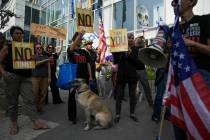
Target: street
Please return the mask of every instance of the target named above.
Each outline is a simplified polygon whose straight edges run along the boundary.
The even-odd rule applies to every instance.
[[[60,104],[54,105],[51,101],[51,92],[49,95],[49,104],[45,107],[43,116],[41,115],[42,118],[48,121],[48,125],[49,125],[51,129],[35,131],[32,128],[31,122],[28,117],[21,115],[19,121],[20,126],[19,133],[15,136],[10,136],[7,131],[8,129],[9,119],[4,117],[0,119],[0,140],[51,140],[99,140],[97,139],[104,140],[117,140],[115,139],[124,140],[155,140],[158,133],[159,128],[159,124],[157,124],[151,120],[152,108],[149,107],[145,99],[142,100],[142,102],[137,104],[136,113],[140,122],[138,123],[133,122],[129,117],[129,102],[123,102],[122,107],[122,112],[120,121],[118,124],[114,124],[111,128],[102,130],[95,130],[85,131],[83,130],[84,126],[83,123],[85,119],[83,110],[78,105],[78,120],[76,125],[71,124],[68,120],[67,113],[67,107],[68,91],[63,91],[63,89],[60,93],[62,98],[65,102],[64,104]],[[161,140],[174,140],[173,130],[171,125],[169,121],[164,121],[163,132]],[[107,103],[110,107],[114,113],[114,103],[115,103],[113,98],[109,99],[106,99]]]

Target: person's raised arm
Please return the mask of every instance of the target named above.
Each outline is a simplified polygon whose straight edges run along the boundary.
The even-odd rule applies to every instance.
[[[4,60],[8,54],[8,47],[6,46],[2,48],[0,52],[0,74],[4,75],[5,73],[5,71],[3,67],[3,64],[2,64]]]
[[[51,69],[50,62],[49,60],[47,66],[48,64],[48,84],[52,83],[51,82]]]
[[[73,51],[78,48],[79,44],[80,46],[81,40],[82,38],[85,33],[85,30],[83,30],[79,33],[78,31],[78,34],[76,38],[73,42],[70,48],[69,47],[69,51]]]

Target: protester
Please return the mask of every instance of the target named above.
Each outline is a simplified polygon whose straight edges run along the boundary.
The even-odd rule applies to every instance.
[[[128,35],[128,44],[129,48],[128,52],[121,52],[113,53],[114,60],[114,64],[118,64],[117,78],[116,87],[117,92],[116,95],[116,115],[114,120],[117,124],[120,120],[121,109],[121,105],[124,94],[125,85],[128,83],[130,103],[130,117],[133,121],[138,122],[138,120],[135,114],[135,108],[137,101],[136,97],[136,93],[137,79],[135,62],[137,58],[134,55],[133,49],[132,49],[134,46],[134,35],[130,33]]]
[[[163,96],[165,92],[166,85],[168,72],[166,68],[158,68],[156,72],[155,85],[157,87],[156,94],[154,102],[153,112],[152,116],[152,120],[157,123],[161,120],[160,119],[162,104]]]
[[[0,75],[0,107],[6,112],[7,112],[8,106],[8,104],[6,100],[5,89],[5,83],[3,79],[1,72]],[[5,46],[6,40],[3,34],[3,33],[0,32],[0,50]]]
[[[35,56],[36,63],[36,67],[33,71],[32,76],[33,92],[36,106],[38,114],[43,112],[43,108],[45,101],[46,96],[47,94],[48,86],[51,82],[51,73],[50,62],[48,56],[44,55],[44,50],[40,43],[38,43],[34,45],[35,47],[35,51],[36,55]]]
[[[53,104],[59,104],[63,103],[63,102],[60,96],[59,89],[57,86],[56,68],[57,66],[57,60],[61,52],[62,48],[61,48],[59,52],[55,52],[55,49],[53,45],[52,44],[48,44],[47,46],[47,50],[46,55],[50,58],[51,74],[51,80],[50,87],[52,95],[53,100]],[[46,100],[46,104],[48,101],[48,95],[47,93]]]
[[[193,7],[197,4],[197,0],[181,0],[181,3],[179,11],[181,18],[181,20],[180,29],[184,37],[184,41],[187,47],[190,54],[201,73],[205,81],[209,88],[210,90],[210,60],[209,62],[210,56],[210,45],[207,44],[208,39],[210,39],[210,14],[206,15],[199,16],[193,14]],[[185,135],[185,131],[180,129],[176,126],[174,128],[176,140],[186,140],[187,136]],[[176,12],[178,2],[178,0],[173,0],[171,4],[174,9],[175,14]]]
[[[96,65],[97,57],[97,53],[92,47],[93,42],[91,41],[85,41],[83,44],[85,50],[89,53],[90,57],[91,72],[93,80],[89,82],[90,88],[91,90],[98,95],[99,93],[98,94],[98,89],[96,77]]]
[[[135,62],[137,75],[139,83],[138,85],[140,90],[141,89],[141,85],[143,86],[144,92],[146,96],[146,98],[150,107],[154,106],[153,105],[153,102],[152,97],[151,90],[148,80],[147,74],[145,69],[145,65],[139,60],[138,60]],[[138,36],[140,37],[135,38],[135,48],[134,46],[133,51],[135,55],[135,57],[139,58],[138,57],[138,55],[139,49],[146,47],[145,46],[145,41],[143,36]]]
[[[69,62],[76,64],[77,64],[77,73],[76,77],[78,78],[82,78],[86,80],[87,84],[92,80],[92,75],[90,62],[91,60],[90,56],[87,51],[86,51],[83,49],[81,49],[82,42],[82,38],[85,32],[83,30],[81,33],[77,32],[74,35],[72,39],[72,41],[73,41],[71,45],[67,50],[68,56],[69,58]],[[73,124],[76,124],[76,117],[77,113],[76,106],[75,93],[76,93],[75,89],[70,88],[69,92],[68,103],[68,117],[70,121],[72,121]]]
[[[35,130],[39,129],[43,129],[47,128],[46,124],[42,120],[38,118],[38,114],[36,113],[35,106],[33,101],[32,86],[31,75],[32,77],[32,71],[29,69],[18,69],[18,70],[13,68],[12,51],[12,44],[8,43],[6,47],[2,48],[1,52],[0,53],[0,71],[3,77],[6,84],[6,90],[5,88],[8,104],[9,104],[8,113],[9,116],[11,121],[11,125],[9,129],[9,134],[14,135],[18,133],[18,126],[17,122],[18,116],[18,101],[19,95],[21,95],[23,100],[25,113],[28,115],[33,122],[33,126]],[[22,42],[24,33],[22,29],[23,28],[21,28],[17,26],[12,26],[10,30],[10,33],[12,37],[13,41],[20,42]],[[3,67],[2,62],[6,59],[5,68]]]

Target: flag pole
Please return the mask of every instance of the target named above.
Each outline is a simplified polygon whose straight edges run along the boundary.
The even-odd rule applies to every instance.
[[[134,38],[136,34],[136,2],[137,4],[136,0],[134,0]]]
[[[112,0],[112,7],[111,12],[112,10],[111,23],[111,29],[113,29],[113,17],[114,5],[114,0]]]
[[[164,121],[164,116],[166,111],[166,107],[164,104],[163,109],[161,113],[161,120],[159,129],[158,136],[157,135],[156,140],[160,140],[160,138],[162,134]]]

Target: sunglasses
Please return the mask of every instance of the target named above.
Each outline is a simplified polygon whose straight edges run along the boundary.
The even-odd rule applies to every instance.
[[[43,49],[40,47],[36,47],[36,49]]]
[[[178,4],[178,0],[172,0],[171,5],[174,6]]]

